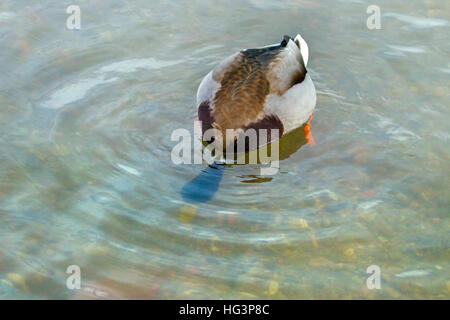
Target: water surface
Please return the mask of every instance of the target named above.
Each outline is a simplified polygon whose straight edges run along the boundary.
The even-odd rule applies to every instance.
[[[381,9],[381,31],[366,28],[366,7],[373,2],[359,1],[141,1],[81,1],[81,30],[67,30],[65,10],[73,1],[23,1],[3,0],[0,4],[0,224],[0,298],[129,298],[180,299],[215,298],[264,299],[449,298],[449,178],[450,174],[449,91],[449,1],[377,1]],[[193,129],[196,89],[204,75],[223,58],[243,48],[262,46],[280,41],[284,33],[294,36],[300,31],[310,46],[309,71],[318,92],[317,106],[311,126],[316,146],[308,146],[300,131],[286,139],[279,174],[269,177],[260,176],[260,165],[227,166],[214,199],[194,206],[185,203],[179,190],[205,169],[205,165],[174,165],[169,154],[176,143],[169,138],[176,128]],[[69,290],[66,286],[68,265],[81,267],[82,290]],[[381,290],[368,290],[366,268],[372,264],[381,267]]]

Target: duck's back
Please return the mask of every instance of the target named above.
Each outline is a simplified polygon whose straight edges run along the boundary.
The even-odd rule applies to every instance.
[[[203,122],[203,132],[209,128],[214,127],[224,132],[227,129],[241,129],[245,131],[250,128],[280,129],[280,137],[284,130],[283,123],[275,112],[266,108],[268,100],[273,100],[272,96],[282,97],[290,89],[304,80],[306,75],[306,70],[299,47],[290,37],[285,36],[281,44],[255,49],[244,50],[224,60],[204,78],[199,88],[197,96],[199,108],[198,113],[199,119]]]

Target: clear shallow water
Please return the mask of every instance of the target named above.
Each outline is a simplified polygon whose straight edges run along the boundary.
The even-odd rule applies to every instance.
[[[318,298],[449,298],[449,129],[449,3],[444,1],[380,1],[382,30],[367,30],[365,1],[216,1],[213,5],[206,1],[92,1],[80,3],[83,23],[79,32],[65,29],[67,1],[4,1],[0,3],[0,242],[0,298],[93,298],[100,295],[115,298],[268,298],[273,299]],[[279,42],[283,34],[294,35],[300,31],[310,46],[309,70],[318,91],[318,101],[312,125],[316,146],[304,145],[304,137],[298,132],[284,141],[279,174],[269,178],[259,176],[259,165],[231,166],[224,171],[219,191],[212,200],[195,208],[183,203],[179,190],[202,170],[205,165],[175,166],[170,160],[172,130],[179,128],[192,129],[195,112],[195,94],[202,77],[219,61],[239,49]],[[66,288],[67,266],[80,265],[83,289],[74,291]],[[381,267],[381,290],[366,289],[366,268],[374,264]]]

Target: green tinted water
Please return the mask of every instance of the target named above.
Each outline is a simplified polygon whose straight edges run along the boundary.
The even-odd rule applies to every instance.
[[[366,25],[368,3],[361,1],[174,1],[81,1],[81,30],[66,29],[68,1],[5,1],[0,2],[0,259],[0,298],[192,298],[267,298],[271,299],[370,298],[449,298],[449,178],[450,174],[449,91],[449,1],[378,1],[381,11],[381,30],[369,30]],[[242,48],[261,46],[280,41],[283,34],[294,35],[300,31],[310,46],[309,71],[319,94],[312,126],[316,146],[307,146],[299,131],[284,141],[279,174],[269,177],[259,176],[259,165],[232,166],[226,169],[218,192],[211,201],[194,208],[183,203],[179,190],[203,169],[204,165],[174,165],[169,154],[176,143],[169,138],[176,128],[193,129],[196,89],[204,75],[223,58]],[[68,265],[80,266],[82,290],[69,290],[66,286]],[[377,265],[381,270],[381,290],[369,290],[366,285],[368,266]]]

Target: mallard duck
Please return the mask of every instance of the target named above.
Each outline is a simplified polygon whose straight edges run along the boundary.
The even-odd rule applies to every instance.
[[[201,131],[203,135],[207,129],[215,128],[220,131],[225,138],[227,129],[233,129],[244,133],[251,128],[256,130],[267,129],[267,136],[265,141],[258,140],[257,148],[277,140],[276,136],[270,134],[270,129],[278,129],[278,138],[306,124],[305,129],[306,137],[313,143],[309,129],[309,125],[316,102],[316,92],[313,82],[308,73],[306,68],[309,56],[309,50],[306,42],[299,33],[295,38],[284,36],[280,44],[276,44],[254,49],[246,49],[232,55],[221,62],[203,78],[197,92],[198,119],[201,123]],[[223,145],[224,149],[231,141],[226,141]]]

